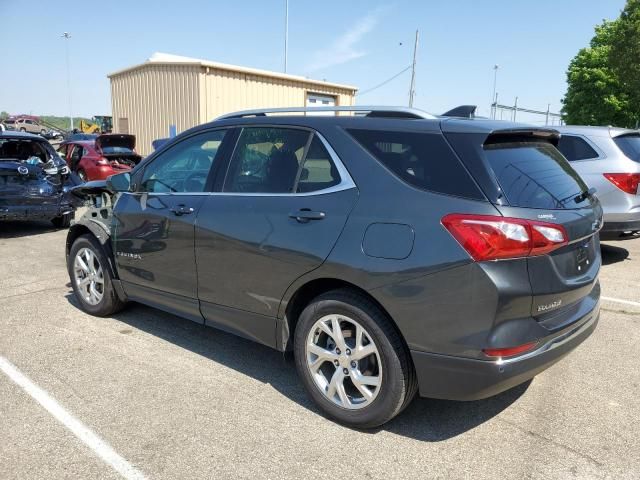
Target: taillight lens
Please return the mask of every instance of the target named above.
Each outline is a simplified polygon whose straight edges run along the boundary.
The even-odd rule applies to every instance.
[[[451,214],[442,218],[442,223],[453,236],[470,255],[475,261],[482,261],[532,256],[546,254],[562,246],[567,244],[568,239],[565,229],[561,225],[508,217],[481,215]]]
[[[635,195],[638,193],[638,187],[640,183],[640,173],[605,173],[604,176],[606,178],[617,187],[621,190],[627,193]]]

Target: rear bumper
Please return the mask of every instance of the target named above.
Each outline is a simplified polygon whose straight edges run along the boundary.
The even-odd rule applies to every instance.
[[[547,340],[535,350],[514,358],[495,361],[487,361],[421,352],[412,350],[411,353],[418,377],[420,396],[452,400],[477,400],[493,396],[529,380],[563,358],[586,339],[594,331],[599,319],[599,303],[591,312],[552,338]]]
[[[601,240],[612,240],[628,238],[637,238],[627,233],[631,232],[636,232],[640,231],[640,219],[636,219],[623,221],[607,221],[606,218],[600,234]]]

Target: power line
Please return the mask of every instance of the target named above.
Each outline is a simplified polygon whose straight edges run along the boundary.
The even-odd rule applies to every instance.
[[[402,74],[412,68],[413,65],[410,65],[405,68],[396,74],[386,80],[375,86],[363,91],[359,92],[356,96],[361,96],[365,94],[369,93],[385,85],[401,75]]]

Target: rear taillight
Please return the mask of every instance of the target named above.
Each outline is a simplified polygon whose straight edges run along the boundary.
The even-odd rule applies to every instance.
[[[638,187],[640,183],[640,173],[605,173],[604,176],[606,178],[617,187],[621,190],[627,193],[635,195],[638,193]]]
[[[565,229],[561,225],[515,218],[497,216],[462,214],[449,214],[442,219],[442,223],[453,236],[470,255],[475,261],[482,261],[532,256],[546,254],[566,244],[568,239]]]
[[[514,356],[531,350],[537,345],[537,341],[528,343],[513,347],[501,348],[495,348],[483,349],[483,351],[487,356],[495,358],[501,358]]]

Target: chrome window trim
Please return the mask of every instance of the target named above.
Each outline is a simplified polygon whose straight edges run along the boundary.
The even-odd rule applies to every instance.
[[[357,187],[351,176],[335,151],[325,138],[319,132],[305,128],[300,128],[304,130],[309,130],[312,134],[317,135],[334,163],[340,177],[340,183],[334,186],[311,192],[290,192],[286,193],[250,192],[146,192],[125,192],[128,193],[138,195],[146,194],[155,196],[159,195],[164,196],[168,195],[179,196],[230,196],[253,197],[306,197],[333,193],[352,189]],[[283,129],[288,127],[279,127]]]

